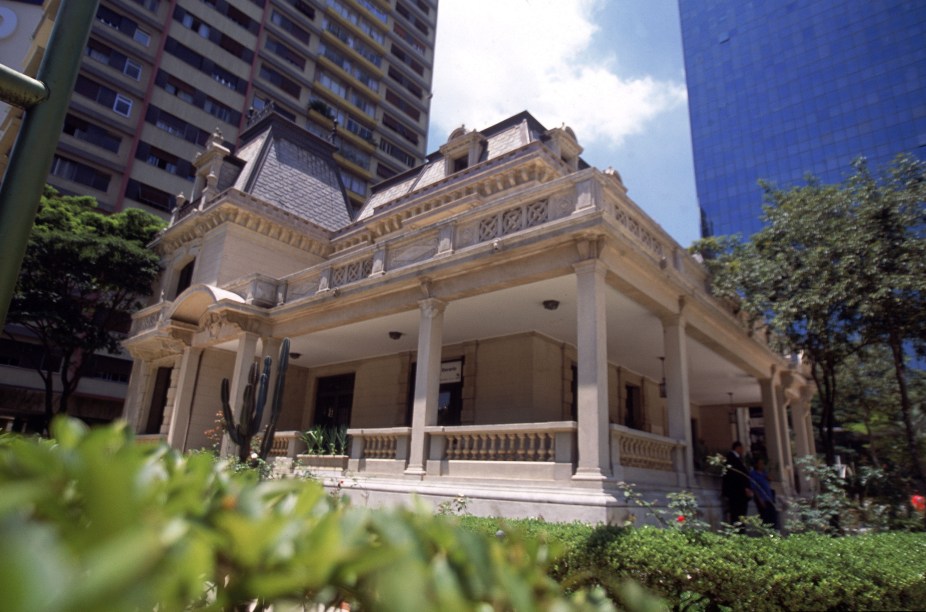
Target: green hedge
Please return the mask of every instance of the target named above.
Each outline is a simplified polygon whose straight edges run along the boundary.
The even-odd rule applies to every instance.
[[[462,525],[477,532],[496,533],[497,529],[559,544],[565,549],[551,569],[552,575],[570,589],[600,583],[612,597],[618,597],[620,583],[630,577],[674,606],[697,605],[729,606],[735,609],[866,610],[922,609],[926,603],[926,534],[902,532],[872,534],[837,538],[815,534],[760,538],[673,529],[598,527],[581,524],[550,524],[535,520],[506,521],[461,516]]]
[[[89,430],[74,421],[58,420],[53,425],[54,441],[0,435],[0,608],[6,612],[237,609],[250,601],[279,610],[303,608],[304,604],[350,602],[355,610],[538,610],[609,609],[610,602],[578,592],[566,598],[560,585],[546,574],[550,548],[536,540],[501,541],[460,528],[454,521],[422,511],[397,510],[373,512],[352,508],[327,494],[318,483],[302,480],[259,480],[254,470],[236,471],[216,462],[210,454],[181,455],[164,447],[142,449],[123,428],[111,427]]]

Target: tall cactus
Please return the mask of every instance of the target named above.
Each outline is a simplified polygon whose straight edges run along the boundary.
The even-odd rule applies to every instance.
[[[263,371],[258,377],[258,363],[252,364],[249,370],[248,381],[244,391],[237,424],[230,405],[229,379],[223,378],[221,385],[221,397],[223,414],[228,435],[239,448],[238,458],[242,462],[248,462],[252,440],[259,430],[267,397],[272,359],[268,355],[263,361]],[[273,439],[282,405],[282,399],[289,359],[290,339],[285,337],[281,345],[278,370],[276,375],[275,388],[270,414],[258,455],[261,460],[266,460],[272,447]]]

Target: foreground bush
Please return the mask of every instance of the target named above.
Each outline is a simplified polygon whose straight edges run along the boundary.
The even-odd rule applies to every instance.
[[[630,577],[674,606],[723,606],[749,610],[794,609],[807,610],[859,609],[874,610],[922,609],[926,600],[926,533],[895,532],[837,538],[818,534],[758,538],[674,529],[599,527],[580,524],[550,524],[534,520],[510,521],[462,517],[463,525],[477,532],[494,533],[499,529],[544,541],[558,541],[567,548],[550,572],[567,587],[578,588],[600,583],[612,597],[618,598],[621,582]]]
[[[610,609],[610,604],[578,594],[566,600],[559,585],[545,574],[551,548],[535,540],[496,541],[442,518],[409,511],[369,512],[349,507],[329,497],[317,483],[298,480],[259,481],[255,472],[226,470],[208,454],[182,456],[167,449],[137,447],[124,429],[113,427],[89,430],[74,421],[59,420],[53,424],[53,440],[0,437],[0,602],[3,611],[40,611],[232,609],[248,601],[281,609],[317,602],[333,605],[346,600],[357,610]]]

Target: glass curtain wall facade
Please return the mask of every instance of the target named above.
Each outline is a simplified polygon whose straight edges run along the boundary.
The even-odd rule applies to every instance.
[[[886,163],[903,151],[926,156],[926,2],[917,0],[771,0],[747,2],[740,0],[679,0],[697,187],[704,235],[751,234],[760,228],[762,193],[756,182],[763,178],[782,188],[802,183],[808,173],[826,182],[837,182],[850,172],[852,160],[864,155],[873,166]]]

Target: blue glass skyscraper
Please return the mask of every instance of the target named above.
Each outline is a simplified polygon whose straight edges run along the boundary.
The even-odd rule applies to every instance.
[[[760,228],[762,193],[756,182],[763,178],[782,188],[801,183],[808,173],[826,182],[838,182],[851,172],[851,161],[862,155],[874,166],[885,164],[902,151],[926,157],[926,0],[679,0],[697,187],[704,235],[741,233],[746,237]]]

